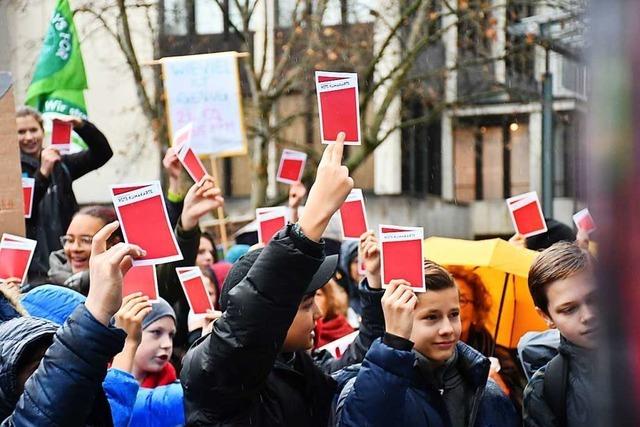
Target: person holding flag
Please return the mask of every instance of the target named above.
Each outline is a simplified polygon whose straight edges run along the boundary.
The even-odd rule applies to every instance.
[[[72,19],[72,14],[68,0],[58,0],[51,20],[28,92],[26,102],[29,106],[18,108],[16,119],[23,177],[35,178],[33,210],[31,218],[26,220],[27,237],[38,241],[29,273],[28,283],[38,284],[47,280],[49,253],[61,249],[60,238],[66,231],[78,207],[72,186],[74,180],[104,165],[114,155],[107,139],[87,118],[83,90],[87,88],[87,81],[77,32]],[[46,114],[55,114],[72,123],[74,131],[79,135],[86,150],[71,154],[62,155],[53,147],[43,147],[45,131],[42,116],[37,110]]]

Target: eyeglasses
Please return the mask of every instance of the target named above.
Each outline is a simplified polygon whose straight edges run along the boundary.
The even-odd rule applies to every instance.
[[[79,237],[69,235],[65,235],[60,237],[60,242],[64,248],[65,246],[74,244],[77,240],[80,246],[91,246],[93,237],[87,235],[77,236]]]

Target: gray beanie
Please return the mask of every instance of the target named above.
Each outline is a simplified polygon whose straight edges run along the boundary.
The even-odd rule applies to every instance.
[[[162,298],[158,298],[155,302],[152,303],[152,309],[150,313],[145,317],[142,323],[142,330],[146,329],[150,324],[163,317],[170,316],[173,320],[175,324],[176,320],[176,316],[174,311],[170,304]]]

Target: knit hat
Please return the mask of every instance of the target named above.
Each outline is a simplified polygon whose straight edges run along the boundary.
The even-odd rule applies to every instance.
[[[227,252],[225,257],[225,261],[233,264],[250,250],[250,246],[245,244],[236,244],[230,248]]]
[[[229,299],[229,292],[246,277],[249,271],[261,253],[264,248],[260,248],[249,252],[238,260],[233,266],[226,278],[220,297],[219,302],[222,311],[226,310]],[[338,263],[338,255],[325,256],[326,257],[312,278],[306,289],[305,294],[311,293],[325,285],[334,274]]]
[[[172,318],[175,324],[176,320],[176,316],[174,311],[170,304],[162,298],[158,298],[155,302],[152,303],[152,309],[150,313],[145,317],[142,323],[142,330],[146,329],[149,325],[161,318],[168,316]]]
[[[560,241],[574,242],[576,239],[576,234],[572,229],[572,228],[556,220],[548,218],[545,219],[548,231],[542,234],[530,237],[526,239],[526,247],[531,250],[540,251],[545,249]]]

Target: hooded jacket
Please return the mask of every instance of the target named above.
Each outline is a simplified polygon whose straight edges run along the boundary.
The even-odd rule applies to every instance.
[[[465,425],[470,427],[491,426],[519,426],[518,418],[512,404],[502,393],[496,384],[487,380],[490,363],[487,358],[462,342],[457,343],[455,363],[456,375],[452,376],[444,375],[443,383],[434,382],[432,375],[425,375],[425,369],[414,351],[392,347],[377,339],[369,350],[356,376],[342,390],[338,403],[338,426],[410,426],[447,427],[453,424],[447,408],[465,406],[464,414],[454,414],[457,418],[461,415],[466,419]],[[449,392],[456,394],[448,397]]]
[[[326,426],[332,416],[335,394],[339,383],[327,374],[362,359],[375,334],[381,334],[384,327],[380,304],[381,291],[366,291],[371,307],[366,307],[371,315],[379,316],[368,329],[363,315],[364,328],[340,360],[331,359],[326,351],[315,353],[313,359],[307,352],[281,353],[281,348],[308,284],[324,259],[323,245],[302,238],[293,233],[288,226],[274,237],[256,260],[246,277],[230,291],[225,312],[213,325],[213,332],[195,342],[184,359],[181,380],[185,393],[186,425],[228,426]]]
[[[593,351],[579,347],[562,338],[558,351],[568,359],[569,363],[568,379],[566,399],[566,418],[568,427],[575,427],[592,425],[596,415],[594,408],[595,399],[594,372],[595,361]],[[523,410],[523,419],[525,427],[553,427],[560,426],[545,398],[544,391],[544,380],[547,364],[534,374],[524,391]]]
[[[27,317],[15,318],[0,325],[0,418],[3,426],[26,425],[69,426],[112,426],[109,407],[102,389],[102,382],[106,374],[108,361],[122,349],[126,335],[123,330],[105,326],[98,322],[84,306],[80,305],[59,330],[55,324],[42,319]],[[37,342],[48,343],[52,336],[53,340],[39,366],[26,382],[22,394],[18,392],[17,376],[20,359]]]

